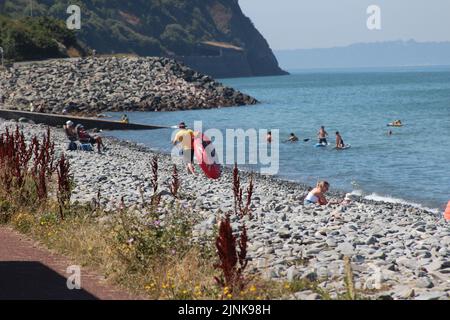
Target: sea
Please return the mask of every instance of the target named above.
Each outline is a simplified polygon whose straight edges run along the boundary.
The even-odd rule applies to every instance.
[[[193,126],[195,121],[202,121],[204,131],[213,128],[223,131],[230,129],[279,130],[280,138],[277,177],[314,186],[318,180],[327,180],[334,189],[359,194],[369,199],[414,205],[442,211],[450,199],[450,67],[407,67],[401,68],[371,69],[303,70],[293,71],[288,76],[223,79],[219,81],[254,97],[261,102],[253,106],[171,112],[136,112],[128,113],[131,122],[169,126],[173,126],[184,120],[188,126]],[[114,131],[107,134],[123,139],[143,144],[157,150],[169,152],[173,149],[169,142],[174,130],[169,128],[149,131]],[[323,125],[329,134],[330,147],[315,148],[319,127]],[[352,146],[346,150],[337,150],[333,148],[336,130],[340,132],[345,143]],[[282,143],[292,132],[301,140],[297,143]],[[401,120],[404,127],[388,127],[387,124],[395,120]],[[121,113],[110,113],[113,118],[120,119]]]

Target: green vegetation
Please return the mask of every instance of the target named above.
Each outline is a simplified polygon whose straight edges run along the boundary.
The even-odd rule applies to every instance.
[[[75,4],[81,7],[81,30],[76,31],[76,38],[86,46],[96,50],[100,53],[131,53],[150,56],[173,55],[212,54],[211,50],[199,44],[204,41],[218,41],[231,43],[249,50],[258,49],[258,56],[263,51],[271,52],[263,37],[257,31],[249,19],[243,15],[237,1],[221,0],[136,0],[132,1],[110,0],[42,0],[33,2],[33,16],[51,16],[63,22],[69,17],[66,11],[69,5]],[[31,15],[30,0],[5,0],[0,12],[9,17],[23,21],[23,17]],[[8,24],[3,26],[8,29],[7,34],[16,32],[17,27],[9,20]],[[19,28],[27,39],[35,37],[23,26]],[[56,38],[62,30],[57,30],[57,34],[49,34],[48,39]],[[53,55],[57,52],[53,40],[53,46],[50,51]],[[16,55],[17,59],[27,58],[23,56]],[[14,52],[8,55],[14,56]]]
[[[55,58],[71,56],[75,56],[83,54],[83,50],[76,40],[75,34],[67,29],[62,21],[48,17],[38,17],[34,18],[28,17],[17,19],[8,18],[0,15],[0,46],[4,48],[5,59],[18,61],[25,60],[37,60],[47,58]]]

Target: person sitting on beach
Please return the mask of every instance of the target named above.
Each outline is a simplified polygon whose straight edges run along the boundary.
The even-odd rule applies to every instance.
[[[69,142],[67,149],[69,151],[74,151],[78,149],[76,142],[78,139],[78,135],[73,122],[69,120],[66,123],[63,127],[67,138],[68,138]]]
[[[299,138],[293,133],[291,133],[287,141],[288,142],[298,142],[299,140]]]
[[[69,120],[66,123],[63,127],[67,137],[71,142],[77,141],[78,139],[78,135],[75,126],[73,122]]]
[[[341,149],[345,147],[344,141],[343,140],[339,132],[336,132],[336,147],[337,149]]]
[[[106,149],[105,145],[104,145],[101,137],[99,136],[92,136],[85,130],[83,125],[80,124],[76,126],[76,131],[78,136],[78,140],[83,144],[88,144],[95,145],[96,143],[98,152],[99,153],[101,152],[101,148]]]
[[[325,194],[329,189],[329,183],[326,181],[322,181],[318,182],[316,187],[309,192],[304,201],[304,205],[315,204],[325,205],[329,203],[328,202],[325,196]]]
[[[324,126],[321,126],[318,133],[319,144],[323,144],[327,145],[328,144],[327,140],[328,134],[326,131]]]
[[[129,122],[128,116],[125,114],[124,114],[121,119],[120,121],[121,123],[125,123],[128,124]]]
[[[269,145],[272,141],[272,135],[271,131],[269,131],[266,138],[268,144],[269,142]]]
[[[188,173],[195,174],[194,161],[194,148],[193,143],[194,133],[191,129],[187,129],[185,122],[181,122],[178,126],[179,130],[172,141],[173,145],[181,144],[182,151],[183,157]]]

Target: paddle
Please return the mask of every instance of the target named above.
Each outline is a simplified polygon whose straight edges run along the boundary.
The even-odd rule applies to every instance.
[[[294,142],[299,142],[297,141],[286,140],[282,141],[283,143]],[[309,139],[303,139],[303,142],[307,142],[311,140]]]

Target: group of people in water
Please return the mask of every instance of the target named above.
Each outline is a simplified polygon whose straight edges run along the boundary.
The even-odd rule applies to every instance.
[[[318,139],[318,144],[324,145],[328,145],[327,137],[329,136],[324,126],[321,126],[317,135]],[[339,131],[337,131],[336,134],[336,146],[335,144],[336,149],[341,149],[345,148],[345,144],[341,135]],[[287,142],[298,142],[299,138],[294,134],[296,133],[290,133],[289,137],[284,141]],[[268,143],[272,143],[272,133],[273,132],[269,131],[266,138],[267,142]],[[304,139],[303,142],[307,142],[311,139]]]

